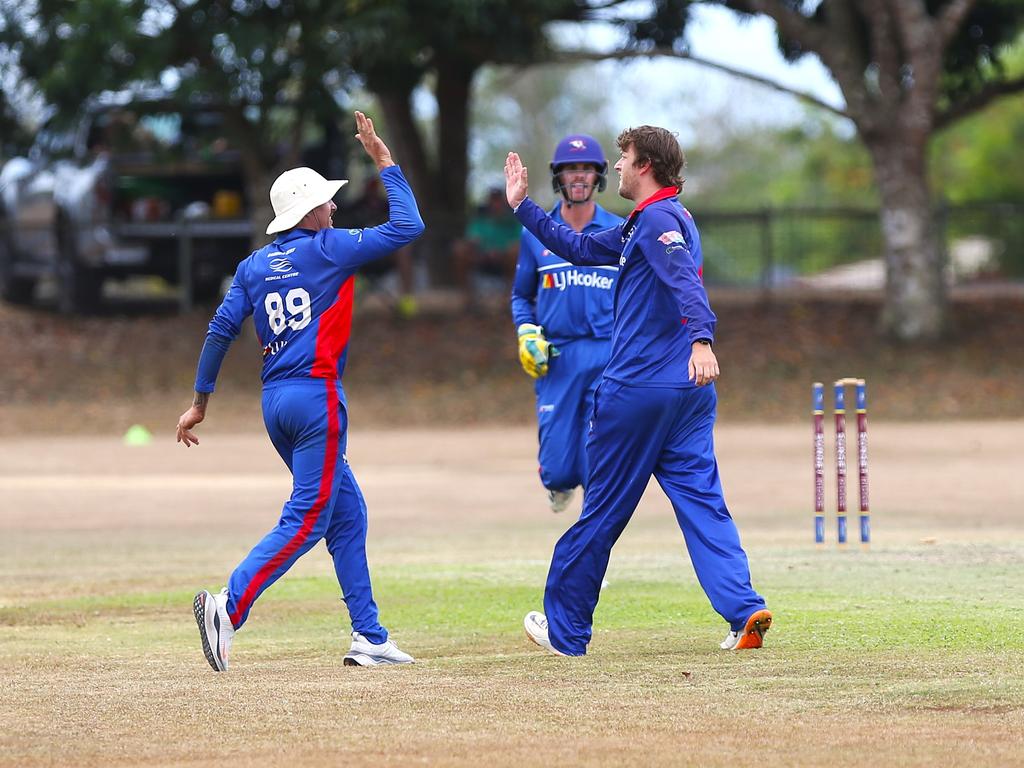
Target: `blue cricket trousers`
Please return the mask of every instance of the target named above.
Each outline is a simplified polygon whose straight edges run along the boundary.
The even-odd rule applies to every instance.
[[[546,585],[544,605],[552,644],[567,655],[583,655],[591,638],[593,617],[612,548],[632,516],[652,474],[670,499],[699,582],[715,610],[737,631],[751,614],[765,607],[765,601],[751,587],[748,561],[723,497],[713,445],[713,429],[717,398],[713,385],[686,389],[629,386],[603,378],[595,395],[591,432],[587,444],[590,471],[581,518],[557,542]]]
[[[610,354],[610,341],[605,339],[582,338],[558,345],[560,355],[549,362],[549,374],[536,380],[535,386],[538,421],[539,453],[539,472],[542,483],[547,490],[568,490],[584,484],[587,477],[586,443],[589,419],[592,410],[594,394]]]
[[[374,643],[386,642],[388,633],[379,623],[377,607],[373,599],[365,548],[367,529],[367,506],[346,459],[347,413],[340,381],[313,378],[284,380],[264,384],[262,402],[264,421],[272,443],[293,474],[293,491],[283,508],[279,523],[253,549],[232,574],[228,583],[228,612],[235,629],[242,627],[255,600],[321,539],[325,539],[354,629]]]

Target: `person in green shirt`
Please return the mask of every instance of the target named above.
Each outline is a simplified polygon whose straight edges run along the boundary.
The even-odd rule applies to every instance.
[[[490,189],[486,202],[479,211],[470,218],[464,236],[453,244],[454,269],[456,282],[463,295],[466,308],[474,308],[477,302],[474,275],[475,271],[502,278],[505,287],[503,299],[510,293],[518,255],[522,226],[509,211],[502,189]]]

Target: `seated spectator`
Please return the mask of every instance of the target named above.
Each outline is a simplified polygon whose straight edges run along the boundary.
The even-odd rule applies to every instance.
[[[370,262],[360,267],[357,274],[374,281],[393,271],[397,271],[399,283],[399,295],[396,307],[399,314],[405,316],[414,315],[417,310],[416,301],[413,295],[414,277],[414,266],[412,244],[402,247],[388,256]],[[348,226],[362,228],[377,226],[388,221],[389,217],[388,202],[378,175],[368,177],[360,197],[347,206],[343,217],[339,217]]]
[[[495,188],[489,191],[487,201],[476,214],[470,218],[464,237],[453,244],[454,267],[456,282],[463,294],[466,307],[473,307],[476,302],[474,279],[474,270],[501,278],[504,285],[503,299],[510,294],[518,256],[522,227],[508,207],[503,190]]]

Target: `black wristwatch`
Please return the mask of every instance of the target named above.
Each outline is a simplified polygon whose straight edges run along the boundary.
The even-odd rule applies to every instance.
[[[700,339],[696,339],[694,343],[699,343],[704,345],[711,346],[711,340],[706,338],[698,338]]]

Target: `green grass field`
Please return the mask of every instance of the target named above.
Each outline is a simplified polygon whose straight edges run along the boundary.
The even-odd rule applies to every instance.
[[[666,502],[651,488],[613,555],[588,657],[572,660],[548,655],[526,640],[520,624],[526,611],[540,607],[549,551],[571,518],[548,513],[531,471],[531,430],[366,434],[353,439],[353,462],[371,507],[370,558],[382,619],[400,645],[418,658],[412,668],[343,668],[347,627],[329,559],[321,544],[263,596],[235,641],[229,673],[214,675],[202,657],[190,604],[197,587],[215,588],[273,519],[288,482],[262,436],[221,437],[212,432],[199,453],[160,445],[134,453],[112,441],[31,441],[2,448],[0,534],[0,765],[176,765],[370,762],[383,765],[746,765],[1016,765],[1024,762],[1024,635],[1016,627],[1022,606],[1017,579],[1024,556],[1019,485],[1010,484],[1020,460],[1019,425],[988,425],[983,445],[965,460],[960,448],[979,425],[909,427],[876,433],[875,544],[870,552],[813,549],[803,497],[809,495],[809,435],[803,427],[719,429],[719,451],[728,494],[750,556],[755,586],[766,596],[777,620],[761,651],[729,653],[716,648],[727,629],[699,589]],[[952,490],[962,460],[978,462],[969,493],[978,503],[965,506]]]

